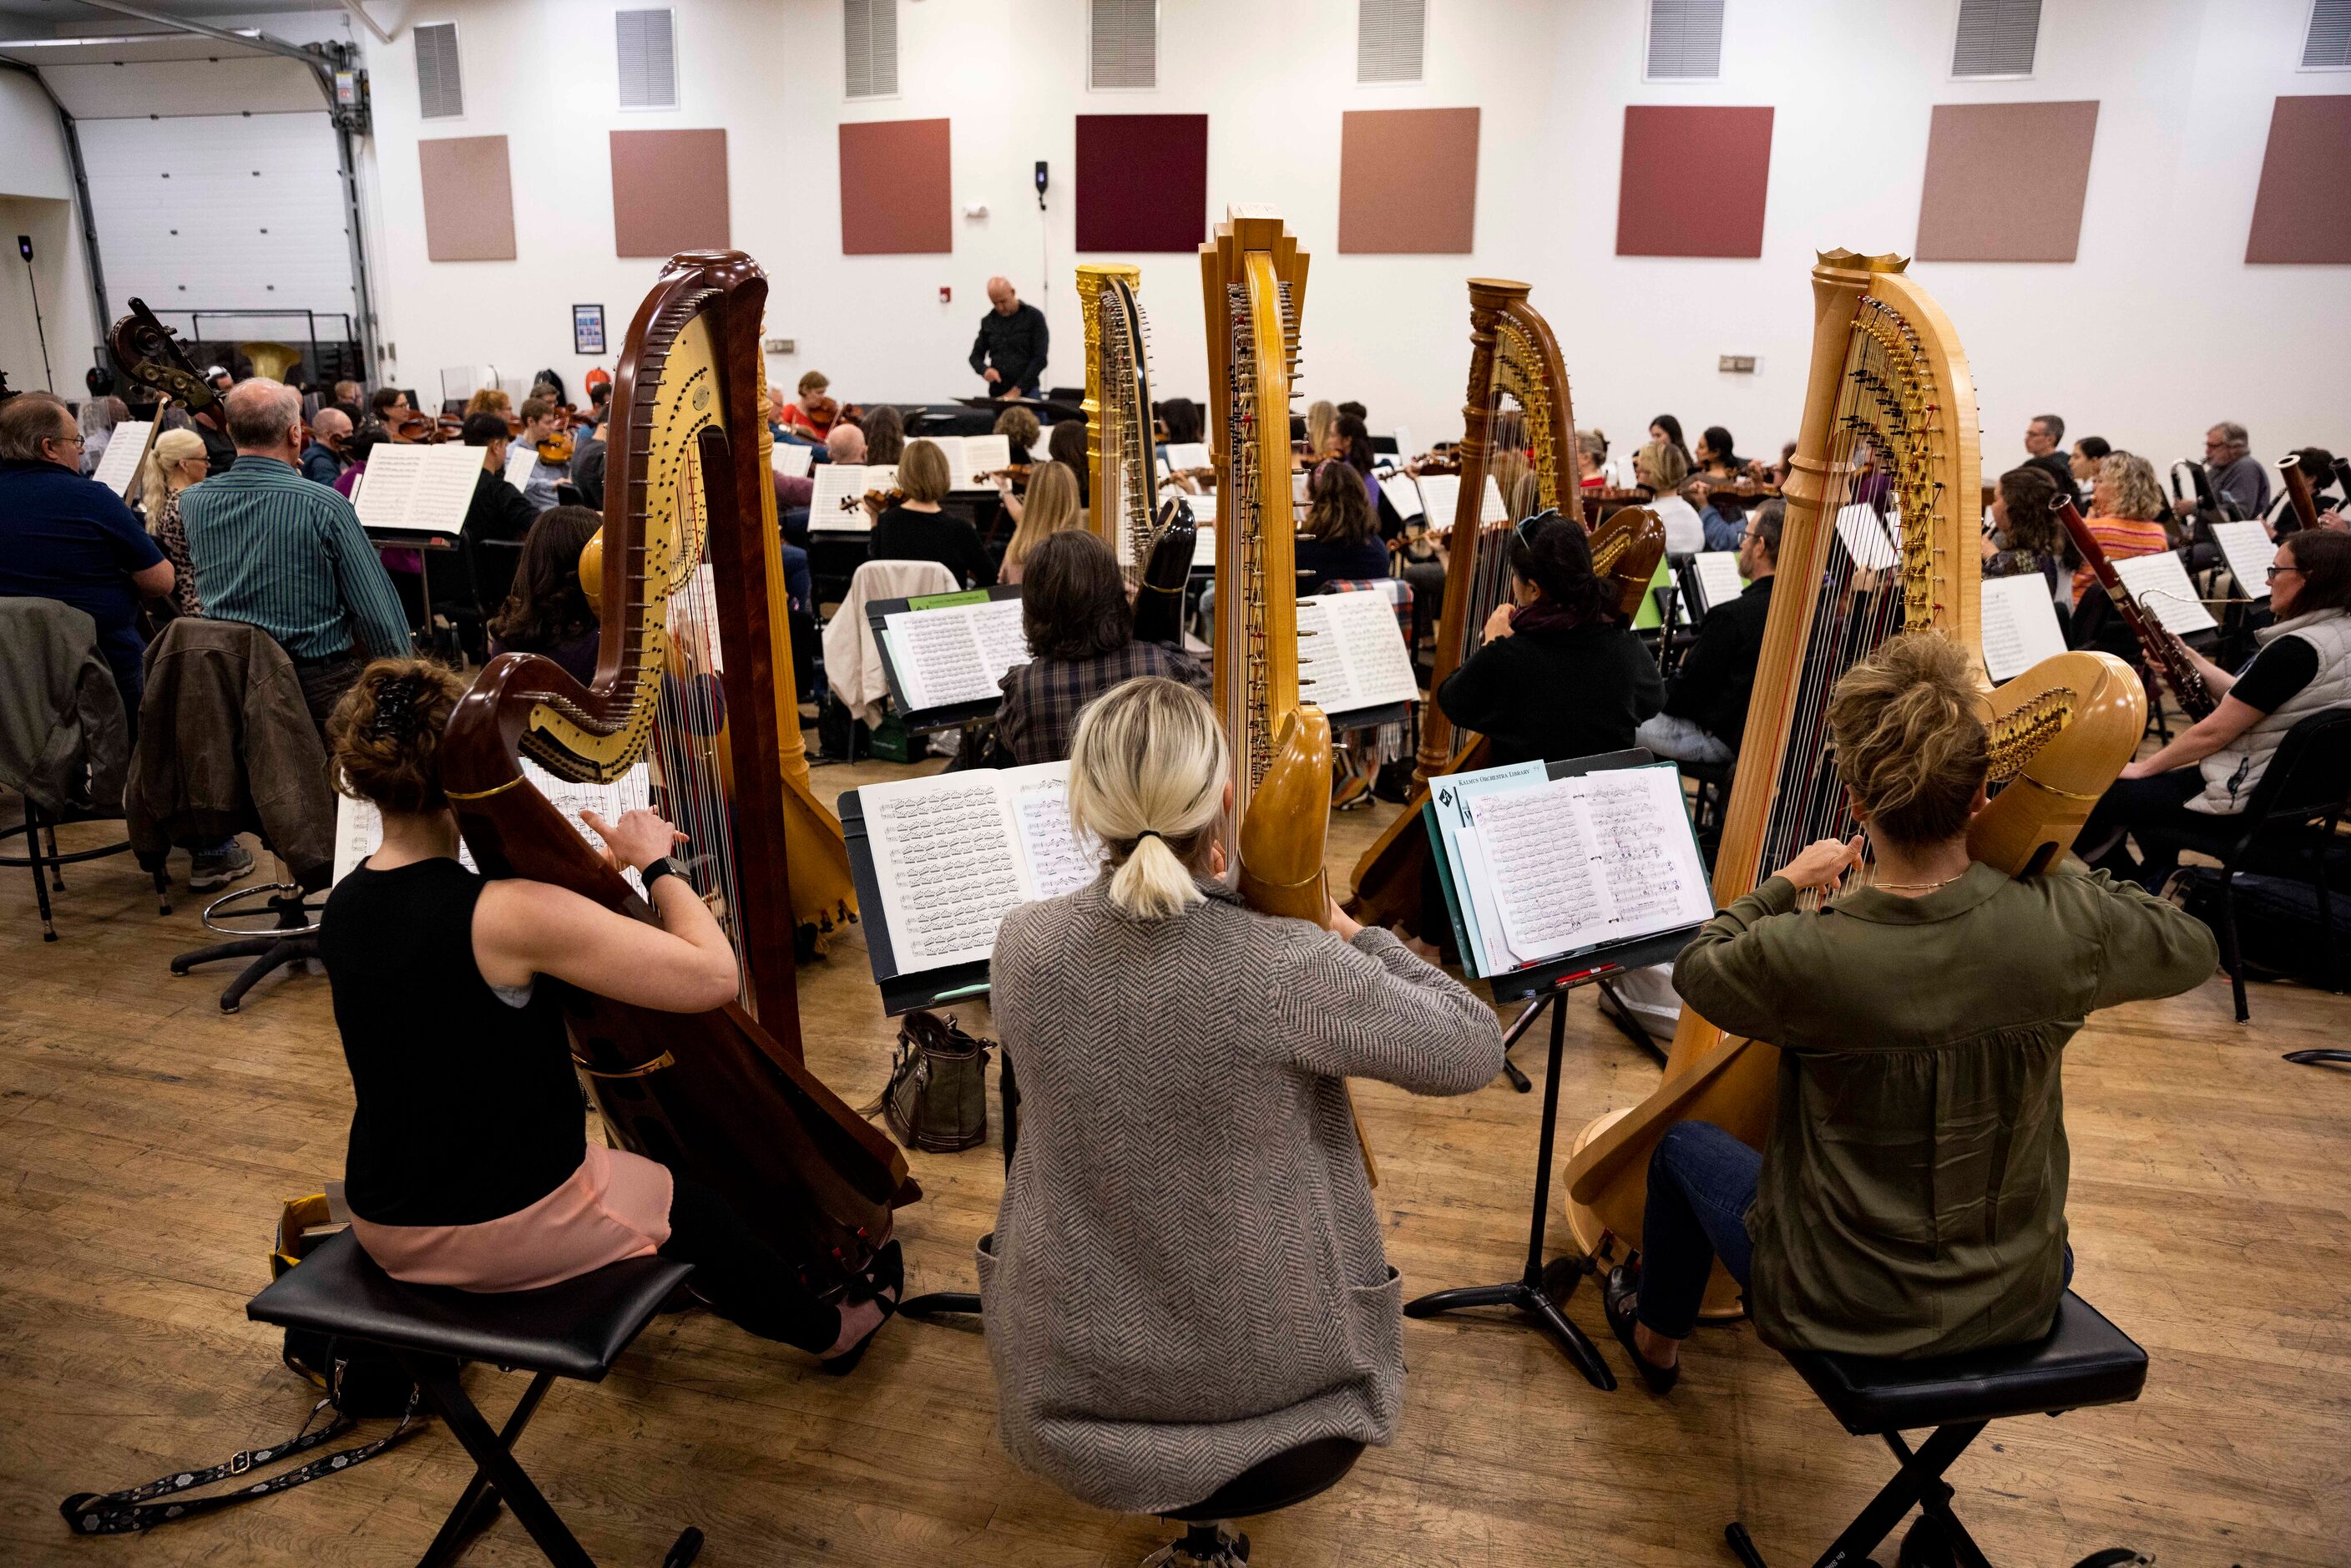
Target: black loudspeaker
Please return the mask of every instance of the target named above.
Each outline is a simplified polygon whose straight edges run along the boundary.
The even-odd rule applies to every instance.
[[[20,255],[26,263],[30,264],[34,259],[34,248],[30,235],[17,235]],[[1040,162],[1039,169],[1039,185],[1041,198],[1044,182],[1044,166]]]
[[[1049,184],[1049,168],[1047,161],[1040,160],[1035,162],[1035,181],[1040,209],[1043,210],[1045,206],[1045,197]],[[27,246],[26,254],[29,260],[29,240],[22,242]]]

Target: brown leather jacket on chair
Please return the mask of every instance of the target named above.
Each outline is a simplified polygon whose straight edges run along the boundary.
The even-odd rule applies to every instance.
[[[148,650],[138,739],[124,801],[132,845],[142,865],[159,866],[175,841],[214,841],[238,831],[256,831],[304,886],[323,886],[331,870],[335,811],[323,748],[289,658],[266,633],[241,622],[183,617],[172,621]]]
[[[88,612],[51,599],[0,597],[0,662],[11,674],[0,685],[0,783],[26,797],[52,819],[74,815],[111,815],[120,810],[130,748],[127,714],[113,675],[99,648],[95,621]]]

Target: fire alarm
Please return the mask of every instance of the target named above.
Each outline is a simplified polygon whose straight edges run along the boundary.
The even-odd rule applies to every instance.
[[[951,303],[952,292],[950,286],[941,286],[938,290],[939,301],[942,305]]]

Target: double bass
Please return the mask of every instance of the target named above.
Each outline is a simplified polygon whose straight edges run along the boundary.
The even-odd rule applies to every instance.
[[[1462,441],[1453,449],[1454,465],[1441,471],[1424,458],[1419,472],[1458,472],[1460,476],[1428,697],[1424,706],[1415,797],[1358,861],[1350,913],[1365,923],[1418,927],[1427,851],[1424,811],[1430,778],[1488,766],[1484,737],[1458,736],[1436,699],[1437,689],[1482,643],[1486,621],[1510,592],[1509,549],[1515,518],[1489,518],[1484,503],[1495,451],[1494,432],[1507,400],[1520,411],[1533,452],[1538,510],[1555,509],[1579,521],[1572,399],[1558,345],[1546,321],[1528,302],[1531,286],[1511,280],[1470,279],[1471,353]],[[1629,622],[1637,612],[1665,551],[1664,526],[1653,510],[1627,506],[1590,533],[1593,571],[1610,586],[1613,609]]]
[[[1979,421],[1970,367],[1949,319],[1897,257],[1823,254],[1812,274],[1815,322],[1807,395],[1791,473],[1772,598],[1712,883],[1717,908],[1727,906],[1815,840],[1849,837],[1858,831],[1828,751],[1826,702],[1839,676],[1891,639],[1932,627],[1980,650]],[[2127,664],[2102,653],[2073,652],[2045,660],[1984,695],[1993,799],[1969,829],[1972,858],[2017,876],[2036,874],[2069,849],[2094,802],[2132,757],[2146,723],[2146,692]],[[1649,1157],[1664,1131],[1681,1120],[1708,1120],[1760,1150],[1769,1133],[1781,1076],[1778,1050],[1764,1041],[1730,1038],[1685,1004],[1660,1086],[1637,1105],[1600,1117],[1582,1131],[1569,1162],[1571,1226],[1588,1253],[1641,1234]],[[1896,560],[1879,573],[1860,566],[1834,525],[1848,507],[1870,504],[1858,486],[1869,452],[1883,454],[1900,527]],[[1735,1312],[1735,1288],[1719,1264],[1706,1304],[1710,1317]],[[1889,986],[1928,982],[1928,977],[1887,976]]]
[[[179,402],[192,413],[209,413],[218,422],[224,419],[221,392],[193,365],[172,330],[161,323],[139,297],[129,299],[130,313],[114,323],[108,336],[109,349],[126,376],[166,399]]]
[[[683,871],[719,918],[742,962],[744,988],[736,1001],[702,1015],[663,1014],[575,991],[564,997],[567,1030],[599,1108],[620,1143],[717,1188],[820,1296],[841,1291],[890,1237],[894,1209],[920,1197],[899,1148],[848,1106],[802,1061],[794,964],[804,877],[825,875],[800,750],[773,496],[759,336],[768,280],[745,254],[723,250],[674,256],[633,319],[622,349],[612,408],[605,525],[581,561],[601,611],[595,678],[584,685],[544,656],[507,653],[492,660],[451,716],[442,747],[444,784],[465,837],[485,875],[536,877],[643,918],[648,908],[522,771],[526,757],[561,780],[613,781],[650,755],[662,803],[688,831]]]

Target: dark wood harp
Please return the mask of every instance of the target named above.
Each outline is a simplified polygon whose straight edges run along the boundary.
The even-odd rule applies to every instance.
[[[1825,699],[1843,673],[1894,636],[1936,627],[1980,649],[1979,423],[1970,368],[1949,319],[1896,259],[1838,252],[1823,256],[1812,274],[1816,321],[1809,386],[1792,472],[1772,601],[1712,885],[1717,907],[1729,904],[1811,841],[1857,831],[1826,747]],[[2108,655],[2077,651],[2049,659],[1985,695],[1995,798],[1970,829],[1973,858],[2019,876],[2040,871],[2068,849],[2093,804],[2130,758],[2146,724],[2146,693],[2127,664]],[[1765,1042],[1729,1038],[1685,1005],[1661,1085],[1641,1104],[1601,1117],[1584,1129],[1570,1159],[1571,1219],[1581,1245],[1597,1251],[1607,1235],[1639,1236],[1649,1155],[1664,1129],[1686,1118],[1710,1121],[1761,1149],[1774,1110],[1779,1051]],[[1893,479],[1890,516],[1856,496],[1855,486],[1873,451]],[[1883,528],[1893,564],[1871,571],[1840,537]],[[1708,1314],[1734,1310],[1728,1276],[1718,1266]]]
[[[1448,548],[1445,591],[1416,770],[1421,787],[1357,863],[1350,913],[1366,923],[1418,927],[1426,847],[1423,813],[1429,778],[1487,766],[1484,737],[1457,733],[1436,701],[1436,690],[1482,643],[1485,622],[1511,591],[1507,546],[1518,517],[1486,521],[1484,498],[1495,457],[1493,430],[1507,401],[1520,410],[1532,451],[1537,486],[1535,512],[1552,508],[1581,524],[1572,397],[1558,345],[1545,319],[1528,302],[1530,285],[1503,279],[1469,279],[1472,353],[1458,459],[1460,486]],[[1628,621],[1636,613],[1665,550],[1663,523],[1646,507],[1625,507],[1591,531],[1594,570],[1614,587],[1616,611]]]
[[[563,779],[613,780],[650,754],[664,810],[689,834],[686,873],[726,927],[744,966],[745,991],[736,1003],[695,1016],[656,1012],[573,990],[565,1000],[573,1051],[619,1143],[716,1187],[821,1294],[839,1289],[890,1236],[893,1209],[920,1197],[902,1154],[802,1064],[794,970],[793,815],[806,811],[782,759],[799,738],[769,463],[760,331],[768,280],[747,256],[726,250],[674,256],[637,313],[623,347],[611,404],[608,497],[596,589],[603,615],[596,679],[584,687],[548,658],[509,653],[493,660],[451,716],[443,748],[444,780],[466,841],[486,874],[545,880],[643,918],[651,912],[522,772],[525,756]]]
[[[1160,480],[1149,379],[1147,324],[1136,296],[1140,269],[1126,264],[1088,264],[1076,269],[1086,340],[1089,526],[1111,549],[1135,596],[1135,635],[1141,640],[1174,643],[1180,641],[1183,595],[1188,582],[1196,528],[1189,508],[1180,498],[1156,503]]]

